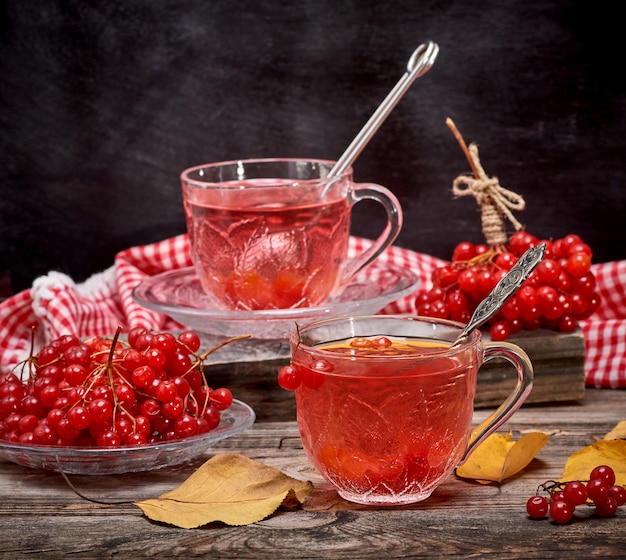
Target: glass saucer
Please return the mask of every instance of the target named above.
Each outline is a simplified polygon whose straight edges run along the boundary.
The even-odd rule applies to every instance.
[[[247,334],[260,339],[284,339],[294,329],[295,325],[312,320],[337,316],[374,314],[390,303],[410,294],[418,288],[419,277],[410,269],[386,263],[374,263],[353,277],[339,294],[321,306],[285,309],[232,311],[219,308],[212,299],[202,288],[193,267],[169,271],[147,278],[133,290],[133,299],[145,308],[166,314],[186,327],[201,333],[218,335],[228,337]]]
[[[147,471],[180,464],[188,461],[205,452],[216,442],[234,435],[250,427],[255,422],[255,414],[251,407],[240,401],[234,399],[232,405],[221,413],[221,421],[218,427],[211,431],[201,435],[178,440],[138,446],[113,448],[57,447],[42,445],[29,445],[0,441],[0,458],[30,468],[82,475],[105,475]]]

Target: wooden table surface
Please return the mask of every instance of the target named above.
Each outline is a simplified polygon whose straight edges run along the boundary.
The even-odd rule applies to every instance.
[[[197,529],[187,530],[149,521],[135,505],[100,505],[80,498],[58,474],[32,470],[0,460],[0,557],[5,558],[167,557],[254,558],[467,558],[626,558],[626,505],[611,519],[595,517],[587,507],[570,524],[558,525],[546,519],[537,522],[526,518],[525,502],[541,482],[559,477],[569,454],[595,441],[626,416],[626,391],[587,389],[584,399],[578,403],[524,406],[508,424],[515,439],[528,431],[538,430],[550,433],[550,440],[524,472],[503,485],[480,485],[451,476],[429,499],[416,505],[388,508],[358,506],[345,501],[310,467],[301,448],[295,421],[259,422],[245,432],[216,444],[205,456],[185,465],[151,472],[111,476],[70,476],[75,488],[88,497],[112,501],[153,498],[177,486],[211,455],[222,452],[242,453],[297,478],[314,482],[314,492],[301,508],[291,511],[282,509],[261,522],[236,528],[216,522]],[[488,410],[478,410],[475,420],[483,419]]]

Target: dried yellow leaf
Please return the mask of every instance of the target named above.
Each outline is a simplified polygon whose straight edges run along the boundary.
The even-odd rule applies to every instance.
[[[611,431],[604,436],[604,440],[626,439],[626,419],[618,423]]]
[[[512,440],[511,434],[492,434],[475,449],[465,463],[456,469],[456,474],[461,477],[475,480],[483,484],[494,482],[500,483],[504,480],[513,476],[525,468],[545,445],[550,437],[546,433],[532,432],[526,434],[516,441]]]
[[[207,461],[177,488],[154,499],[145,500],[134,503],[151,519],[184,528],[195,528],[214,521],[221,521],[227,524],[237,526],[249,524],[262,520],[274,512],[281,504],[295,500],[301,504],[312,493],[313,485],[290,477],[277,470],[238,454],[219,454]]]
[[[616,477],[616,484],[621,485],[626,485],[626,440],[618,439],[611,440],[601,440],[578,451],[572,454],[566,462],[562,476],[560,481],[583,480],[588,480],[591,472],[595,467],[602,465],[608,465],[614,469]]]

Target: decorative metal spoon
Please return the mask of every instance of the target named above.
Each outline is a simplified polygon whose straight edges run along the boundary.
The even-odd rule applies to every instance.
[[[543,243],[535,247],[532,247],[525,252],[507,274],[500,280],[492,291],[476,308],[468,323],[463,330],[452,346],[453,347],[463,342],[470,332],[483,324],[488,320],[503,306],[507,299],[515,293],[544,257],[547,244]]]
[[[383,122],[415,80],[426,73],[433,65],[438,53],[439,48],[437,44],[430,41],[419,46],[413,53],[408,62],[406,72],[389,93],[335,164],[327,176],[334,177],[340,175],[353,163]],[[333,181],[331,181],[322,195],[325,195]]]

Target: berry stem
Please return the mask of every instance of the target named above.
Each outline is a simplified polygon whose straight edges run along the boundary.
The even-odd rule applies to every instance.
[[[216,345],[203,354],[197,355],[197,361],[194,367],[197,367],[202,377],[204,385],[208,390],[209,386],[204,369],[204,362],[206,358],[219,349],[237,340],[250,338],[252,336],[248,334],[244,335],[238,335],[227,339]],[[210,401],[210,392],[207,390],[202,409],[203,414],[206,410]]]
[[[203,361],[210,355],[219,349],[237,340],[250,338],[252,336],[248,334],[244,335],[237,335],[225,340],[213,347],[209,350],[203,354],[199,356],[199,359]]]
[[[446,120],[446,124],[450,129],[457,140],[469,163],[475,178],[479,178],[480,174],[475,164],[464,139],[453,121],[448,117]]]

